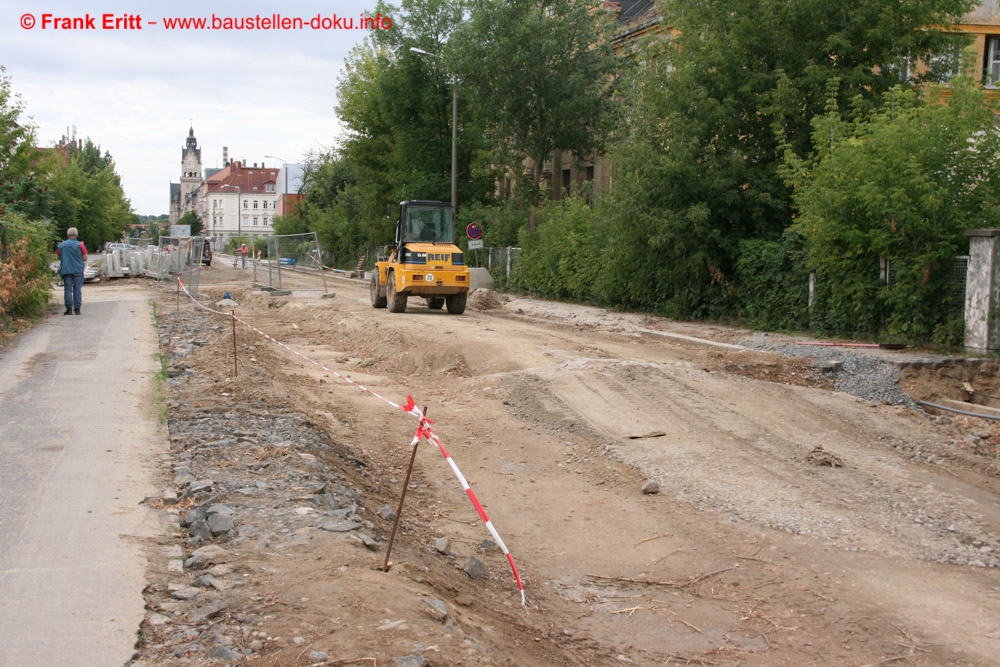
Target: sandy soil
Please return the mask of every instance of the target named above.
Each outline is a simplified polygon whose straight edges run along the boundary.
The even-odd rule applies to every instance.
[[[316,277],[283,273],[288,297],[252,291],[245,273],[219,262],[201,277],[202,303],[213,304],[230,291],[240,317],[303,354],[399,403],[410,394],[435,422],[434,427],[483,504],[523,575],[529,606],[524,610],[504,555],[481,545],[489,536],[441,454],[427,442],[420,446],[389,573],[381,572],[385,542],[374,552],[347,541],[312,540],[282,557],[258,592],[272,603],[230,612],[265,619],[269,639],[249,660],[268,665],[311,664],[288,638],[299,633],[331,656],[324,664],[392,664],[395,656],[418,654],[434,665],[665,665],[995,665],[1000,654],[1000,479],[994,422],[928,415],[831,392],[831,379],[804,360],[696,343],[685,336],[729,344],[748,332],[523,299],[477,298],[462,317],[428,309],[415,299],[401,315],[371,308],[365,282],[329,278],[330,299]],[[169,399],[175,405],[255,400],[294,406],[363,464],[366,506],[397,505],[416,420],[246,330],[238,331],[240,361],[261,371],[233,383],[232,334],[225,318],[205,317],[216,325],[192,356],[198,370],[210,380]],[[961,380],[992,391],[997,370],[987,363],[972,370],[907,370],[902,386],[921,397],[961,396]],[[279,558],[246,544],[233,550],[250,572]],[[446,625],[427,616],[423,598],[443,599],[450,610]],[[474,581],[461,570],[469,554],[484,561],[488,577]],[[176,308],[174,293],[147,287],[162,312]],[[433,544],[441,535],[451,538],[453,554],[439,554]],[[151,557],[151,580],[169,578],[160,561]],[[648,479],[659,483],[659,494],[642,493]],[[392,525],[383,521],[375,526],[382,539]],[[160,541],[183,545],[181,536]]]

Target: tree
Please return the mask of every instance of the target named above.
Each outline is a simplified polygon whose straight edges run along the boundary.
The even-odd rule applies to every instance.
[[[24,108],[19,95],[12,91],[11,81],[4,67],[0,64],[0,215],[6,211],[19,213],[31,218],[41,217],[48,214],[49,199],[43,173],[36,167],[40,157],[35,145],[34,125],[21,118]]]
[[[828,113],[813,119],[813,156],[802,160],[789,146],[784,174],[793,187],[800,216],[793,227],[809,241],[808,266],[817,276],[821,324],[838,331],[879,331],[884,321],[889,334],[920,340],[931,338],[950,312],[961,312],[961,303],[953,303],[950,278],[955,256],[968,248],[962,231],[976,227],[996,227],[1000,221],[1000,134],[995,122],[1000,106],[966,76],[953,79],[946,99],[941,88],[933,88],[925,99],[899,87],[889,92],[881,109],[859,112],[853,120],[845,120],[832,99]],[[888,261],[891,285],[879,280],[880,261]]]
[[[99,148],[88,137],[80,147],[70,144],[49,153],[45,163],[50,175],[47,182],[52,199],[51,215],[61,235],[70,227],[77,227],[80,238],[89,248],[99,248],[109,241],[114,241],[125,236],[132,220],[131,204],[125,196],[112,157],[107,153],[101,155]]]
[[[669,41],[651,45],[643,55],[645,65],[629,87],[629,114],[611,158],[617,177],[609,221],[614,226],[612,264],[604,290],[608,301],[658,309],[679,317],[734,314],[740,309],[735,267],[741,240],[759,238],[776,241],[793,220],[794,210],[788,187],[778,172],[786,143],[803,156],[810,149],[811,119],[825,110],[828,81],[838,79],[840,108],[859,95],[864,108],[877,108],[885,91],[900,82],[898,63],[904,58],[929,60],[932,54],[950,52],[958,37],[945,29],[974,4],[969,0],[913,0],[905,3],[876,0],[847,0],[835,4],[822,0],[710,0],[694,3],[687,0],[664,0],[659,4],[666,24],[675,29]]]
[[[569,151],[584,157],[599,151],[610,129],[611,102],[619,61],[612,47],[613,23],[610,14],[589,4],[572,0],[472,0],[468,22],[462,25],[448,47],[448,60],[459,76],[462,91],[474,98],[476,113],[491,145],[490,158],[514,173],[522,173],[525,159],[532,165],[529,187],[533,208],[539,205],[543,163],[556,151]]]

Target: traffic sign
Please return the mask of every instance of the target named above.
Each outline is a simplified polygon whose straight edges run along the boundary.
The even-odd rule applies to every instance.
[[[484,247],[484,242],[480,239],[470,239],[468,243],[468,249],[472,250],[476,249],[480,249]]]
[[[480,239],[482,236],[482,231],[480,227],[477,223],[473,222],[467,226],[467,234],[470,239]]]

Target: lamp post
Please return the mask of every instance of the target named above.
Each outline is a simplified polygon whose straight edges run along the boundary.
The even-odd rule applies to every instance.
[[[451,181],[451,203],[453,211],[453,215],[457,216],[457,100],[457,80],[452,79],[453,91],[452,120]],[[411,52],[431,57],[440,60],[440,56],[415,47],[409,47]]]
[[[275,159],[281,161],[284,165],[283,169],[284,171],[284,189],[282,203],[283,201],[282,211],[281,215],[284,216],[286,213],[285,206],[288,200],[288,162],[280,157],[265,155],[265,158],[270,159]]]

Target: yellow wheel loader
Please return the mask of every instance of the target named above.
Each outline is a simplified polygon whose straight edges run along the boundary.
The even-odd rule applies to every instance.
[[[399,313],[405,311],[410,296],[424,298],[429,309],[440,309],[445,306],[450,314],[463,314],[466,308],[470,279],[462,251],[455,243],[453,212],[450,203],[424,200],[411,200],[400,203],[394,246],[388,246],[388,255],[376,262],[370,285],[372,307],[388,308],[390,312]]]

